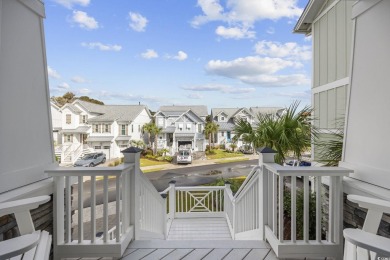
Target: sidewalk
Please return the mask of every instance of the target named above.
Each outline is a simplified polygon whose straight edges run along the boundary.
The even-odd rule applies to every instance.
[[[227,158],[222,159],[206,160],[208,159],[199,160],[195,160],[190,164],[171,164],[173,163],[158,165],[141,167],[141,171],[166,170],[181,168],[189,168],[199,166],[217,164],[227,163],[230,161],[232,162],[240,160],[241,161],[252,160],[257,159],[260,157],[257,155],[251,155],[245,154],[244,156]]]

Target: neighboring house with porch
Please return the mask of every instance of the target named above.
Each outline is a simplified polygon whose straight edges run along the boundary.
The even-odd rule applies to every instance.
[[[206,106],[198,105],[200,106],[161,106],[154,116],[157,127],[161,128],[162,130],[158,137],[158,149],[168,148],[171,155],[176,153],[180,147],[190,149],[195,152],[201,152],[205,151],[206,146],[204,134],[205,122],[208,112]]]
[[[218,129],[218,133],[215,134],[214,139],[214,144],[222,144],[229,145],[232,143],[232,139],[235,135],[234,130],[236,123],[240,120],[244,120],[250,123],[254,128],[257,121],[258,114],[266,114],[277,115],[283,113],[284,109],[280,107],[250,107],[249,109],[245,108],[211,108],[211,115],[212,121],[216,123],[219,127]],[[240,147],[244,144],[240,138],[237,143],[237,147]]]
[[[130,140],[143,141],[142,126],[151,121],[151,116],[149,111],[145,105],[100,105],[80,100],[77,100],[70,104],[67,104],[61,108],[62,116],[62,127],[63,145],[61,159],[62,162],[74,162],[81,154],[93,151],[106,153],[107,159],[116,158],[120,156],[120,150],[126,148],[130,145]]]

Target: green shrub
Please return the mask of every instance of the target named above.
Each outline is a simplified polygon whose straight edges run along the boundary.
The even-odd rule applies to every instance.
[[[145,155],[145,158],[148,159],[152,159],[152,160],[156,159],[156,156],[152,155],[153,154],[149,154]]]
[[[120,164],[120,160],[115,160],[114,162],[114,166],[118,166]]]
[[[212,155],[216,154],[215,150],[209,150],[211,151],[206,151],[206,155]]]
[[[149,155],[153,155],[153,151],[150,149],[146,149],[148,150],[143,150],[142,153],[142,157],[143,155],[146,159],[147,157],[145,156]]]
[[[158,161],[164,161],[165,158],[163,156],[159,156],[155,159]]]
[[[304,208],[304,193],[302,189],[298,189],[296,193],[296,222],[297,240],[303,240],[303,230]],[[316,193],[310,193],[309,198],[309,239],[312,240],[316,239]],[[288,224],[291,220],[291,191],[285,187],[284,196],[284,207],[285,224],[287,219]],[[285,239],[291,239],[290,232],[286,232],[285,232]],[[290,225],[284,225],[288,231],[290,231]]]
[[[124,157],[123,157],[121,158],[120,159],[120,163],[124,163]]]
[[[234,194],[236,193],[242,184],[245,180],[245,178],[231,178],[227,179],[223,178],[218,178],[217,180],[211,183],[204,185],[207,186],[224,186],[226,181],[229,181],[231,184],[231,186],[230,186],[233,193]]]
[[[219,149],[225,150],[226,149],[226,145],[224,144],[220,144],[219,147]]]
[[[108,167],[114,167],[115,166],[114,163],[110,163],[109,162]]]
[[[165,156],[165,161],[170,162],[174,161],[173,160],[173,157],[171,156]]]

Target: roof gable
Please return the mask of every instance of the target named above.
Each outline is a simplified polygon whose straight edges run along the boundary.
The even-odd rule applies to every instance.
[[[205,121],[199,116],[190,109],[189,110],[185,112],[180,116],[179,117],[179,118],[174,121],[177,122],[178,122],[184,118],[182,117],[185,117],[189,119],[190,121],[196,123],[196,122],[200,122],[204,123]]]
[[[189,110],[190,109],[200,117],[204,117],[208,116],[208,114],[207,107],[203,105],[190,105],[188,106],[161,106],[159,110],[168,114],[174,112],[181,113],[181,114]]]

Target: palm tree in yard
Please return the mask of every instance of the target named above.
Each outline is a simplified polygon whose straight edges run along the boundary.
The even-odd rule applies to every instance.
[[[162,131],[162,128],[160,128],[157,126],[153,124],[153,128],[151,132],[153,134],[154,138],[154,150],[153,152],[155,156],[157,153],[158,136]]]
[[[151,137],[151,133],[152,133],[155,126],[154,122],[152,121],[148,123],[143,126],[143,131],[147,133],[148,135],[148,147],[152,146],[151,145],[151,141],[150,139]]]
[[[250,144],[253,148],[258,147],[256,142],[257,142],[256,132],[255,130],[249,122],[245,120],[241,119],[236,122],[235,130],[234,128],[235,135],[238,138],[242,138],[245,144],[246,143]]]
[[[205,126],[205,128],[204,132],[207,137],[208,135],[209,141],[209,151],[211,151],[211,145],[214,140],[212,140],[214,135],[214,134],[218,132],[219,127],[216,123],[212,122],[207,122]]]
[[[282,115],[265,115],[259,114],[257,117],[258,121],[254,130],[248,122],[238,122],[235,131],[245,140],[251,141],[255,148],[256,147],[267,146],[277,151],[275,158],[275,162],[282,164],[285,160],[286,156],[289,152],[293,153],[295,158],[300,159],[304,151],[311,146],[312,139],[317,137],[316,131],[312,124],[312,120],[310,116],[312,109],[306,105],[302,110],[298,110],[299,102],[295,101],[288,107]]]

